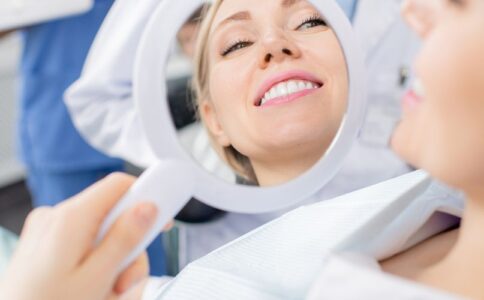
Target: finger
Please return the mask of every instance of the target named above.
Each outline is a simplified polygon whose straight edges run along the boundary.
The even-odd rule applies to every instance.
[[[145,251],[141,256],[124,271],[118,278],[115,285],[114,290],[115,294],[120,294],[124,293],[149,275],[149,268],[148,257]]]
[[[126,292],[119,296],[118,300],[138,300],[143,299],[146,286],[148,284],[149,278],[145,278],[140,282]]]
[[[52,221],[51,231],[54,233],[59,244],[63,243],[71,247],[69,264],[73,265],[79,265],[89,255],[93,245],[93,241],[97,236],[101,224],[108,213],[128,190],[135,180],[135,177],[120,173],[113,173],[76,196],[58,205],[53,209],[55,216]],[[62,247],[53,247],[61,251]]]
[[[33,210],[28,214],[21,232],[20,239],[24,239],[27,235],[34,234],[34,236],[36,232],[42,232],[46,226],[50,223],[53,210],[53,208],[45,206],[46,207],[40,207]]]
[[[121,199],[135,181],[135,177],[120,173],[113,173],[76,196],[55,208],[60,211],[59,215],[64,216],[60,221],[63,233],[71,236],[73,232],[77,232],[75,236],[71,237],[72,243],[76,244],[80,252],[84,253],[92,247],[92,242],[96,237],[103,221],[107,215]],[[77,230],[82,225],[82,231]]]
[[[83,264],[86,269],[93,274],[100,274],[109,281],[107,283],[111,289],[117,276],[118,277],[122,270],[119,269],[122,262],[130,253],[142,240],[155,221],[157,213],[157,209],[155,205],[151,203],[141,203],[123,213],[115,223],[99,246],[92,251],[89,257],[87,257]]]
[[[16,260],[16,257],[32,257],[38,254],[40,244],[41,245],[45,245],[45,241],[50,235],[50,224],[52,220],[52,207],[40,207],[30,212],[26,219],[24,226],[22,230],[16,250],[13,254],[12,260]]]
[[[85,223],[88,220],[90,224],[97,229],[110,211],[119,201],[122,197],[129,189],[135,181],[136,177],[121,173],[113,173],[85,190],[78,195],[72,198],[72,200],[65,204],[75,206],[76,215],[83,219]]]

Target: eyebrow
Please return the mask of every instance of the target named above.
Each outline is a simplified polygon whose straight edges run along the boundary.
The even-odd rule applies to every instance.
[[[219,23],[218,27],[219,27],[233,21],[239,21],[250,20],[251,18],[251,14],[247,11],[240,11],[242,12],[238,12],[225,19],[221,22]]]
[[[282,2],[282,6],[286,8],[290,7],[296,4],[297,3],[303,1],[301,0],[283,0]]]
[[[235,21],[243,21],[250,20],[251,18],[251,14],[247,11],[241,11],[232,15],[220,22],[215,30],[216,31],[221,27],[227,24],[228,23]],[[288,8],[304,0],[282,0],[281,2],[281,6],[285,8]]]

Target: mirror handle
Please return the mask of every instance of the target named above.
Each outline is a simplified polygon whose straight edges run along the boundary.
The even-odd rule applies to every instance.
[[[122,271],[131,264],[149,245],[161,232],[162,230],[186,204],[191,199],[193,192],[192,184],[193,182],[189,166],[184,162],[173,160],[161,160],[144,172],[112,210],[104,221],[98,234],[96,241],[96,246],[101,242],[113,224],[126,209],[135,205],[136,203],[150,201],[154,203],[158,209],[158,214],[155,223],[147,233],[140,244],[127,256],[120,267]]]

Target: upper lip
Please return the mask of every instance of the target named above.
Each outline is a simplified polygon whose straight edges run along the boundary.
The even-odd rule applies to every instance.
[[[260,102],[264,96],[272,87],[281,82],[292,80],[299,80],[310,81],[317,84],[321,86],[325,84],[314,75],[306,71],[298,70],[294,70],[296,71],[291,71],[280,73],[269,78],[263,82],[258,90],[256,97],[254,101],[254,105],[259,106]]]

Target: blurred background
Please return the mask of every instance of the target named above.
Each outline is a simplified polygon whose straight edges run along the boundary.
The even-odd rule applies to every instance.
[[[18,111],[17,110],[19,103],[17,95],[18,89],[18,68],[21,50],[20,36],[16,34],[12,34],[0,40],[0,226],[8,229],[16,233],[19,233],[27,214],[32,208],[30,196],[24,181],[25,175],[16,153],[16,140]]]

